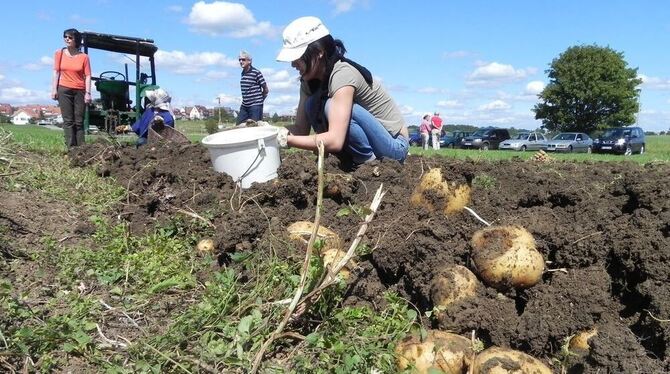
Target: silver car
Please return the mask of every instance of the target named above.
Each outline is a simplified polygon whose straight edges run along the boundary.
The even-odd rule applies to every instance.
[[[520,151],[545,149],[547,145],[547,141],[543,134],[533,132],[528,133],[522,133],[518,134],[515,138],[505,140],[500,144],[499,149],[504,149]]]
[[[547,144],[546,151],[567,152],[581,152],[592,153],[593,140],[585,133],[575,133],[572,132],[568,133],[561,133],[553,137]]]

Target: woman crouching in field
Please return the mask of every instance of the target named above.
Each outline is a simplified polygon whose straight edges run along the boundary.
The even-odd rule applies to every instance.
[[[301,17],[287,26],[283,34],[283,48],[277,57],[278,61],[291,62],[292,66],[298,70],[301,77],[300,97],[295,124],[286,138],[288,146],[309,150],[316,150],[319,141],[323,141],[325,150],[336,155],[343,161],[358,165],[377,159],[390,159],[404,162],[409,150],[408,133],[402,114],[393,100],[366,68],[344,57],[346,50],[342,42],[333,38],[323,23],[317,17]],[[310,128],[316,133],[310,136]]]

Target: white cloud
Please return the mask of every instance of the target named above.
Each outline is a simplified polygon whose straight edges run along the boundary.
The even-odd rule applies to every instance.
[[[292,75],[292,73],[287,70],[277,70],[270,68],[260,68],[271,92],[270,97],[275,92],[298,92],[299,88],[299,79],[297,75]]]
[[[507,102],[500,100],[495,100],[491,102],[480,106],[477,108],[481,111],[500,111],[510,109],[511,107]]]
[[[4,102],[9,103],[13,105],[22,104],[30,104],[38,102],[44,102],[49,99],[49,92],[45,91],[35,90],[31,90],[23,87],[17,86],[0,89],[0,102]]]
[[[204,76],[209,79],[219,80],[224,79],[229,77],[231,75],[227,72],[221,71],[209,71],[204,74]]]
[[[462,106],[464,105],[456,100],[441,100],[436,103],[438,107],[451,109],[464,107]]]
[[[271,37],[275,35],[276,31],[270,22],[261,22],[257,21],[250,10],[243,4],[220,1],[215,1],[209,4],[202,1],[198,1],[192,7],[186,23],[192,26],[192,30],[196,32],[216,36],[222,35],[237,38],[243,38],[257,36],[266,36]]]
[[[417,91],[418,93],[427,94],[434,94],[443,93],[446,91],[445,90],[434,87],[421,87],[423,88],[418,88]]]
[[[179,5],[170,5],[166,8],[168,12],[180,13],[183,11],[183,7]]]
[[[356,1],[357,0],[331,0],[330,3],[335,6],[335,14],[339,14],[347,12],[351,10]]]
[[[161,68],[174,72],[176,74],[190,75],[191,74],[202,74],[206,67],[214,66],[215,67],[240,67],[237,58],[229,58],[224,54],[217,52],[199,52],[188,54],[182,51],[166,51],[158,50],[155,55],[156,65]]]
[[[537,95],[541,93],[545,86],[545,83],[542,81],[530,81],[526,86],[524,93],[528,95]]]
[[[219,104],[219,100],[220,98],[220,102],[221,106],[231,106],[229,107],[238,106],[241,104],[241,98],[223,93],[220,94],[216,96],[218,97],[214,99],[214,103]]]
[[[46,56],[42,56],[39,60],[38,62],[29,63],[23,66],[24,70],[34,71],[41,70],[45,68],[51,67],[53,64],[53,57]]]
[[[523,79],[529,75],[535,73],[536,69],[532,68],[524,69],[515,69],[512,65],[493,62],[477,67],[467,78],[466,83],[472,85],[491,85]]]
[[[638,78],[642,79],[642,87],[652,90],[670,90],[670,79],[666,78],[653,77],[647,76],[643,74],[638,74]]]
[[[0,81],[4,80],[5,76],[1,74],[0,75]]]

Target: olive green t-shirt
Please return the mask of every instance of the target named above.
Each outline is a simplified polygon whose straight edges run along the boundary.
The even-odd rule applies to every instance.
[[[346,86],[352,86],[354,89],[354,103],[359,104],[377,118],[387,131],[394,137],[398,134],[405,124],[401,111],[391,97],[377,81],[373,79],[373,84],[369,85],[357,69],[346,62],[338,61],[334,66],[330,77],[328,97],[333,97],[334,93],[339,89]]]

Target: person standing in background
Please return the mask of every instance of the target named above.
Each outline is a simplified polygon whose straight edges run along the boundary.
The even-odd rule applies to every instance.
[[[428,113],[423,116],[421,124],[419,128],[422,142],[422,148],[427,151],[429,144],[429,139],[431,132],[431,115]]]
[[[80,51],[81,41],[81,34],[75,29],[68,29],[63,32],[65,47],[55,52],[54,60],[54,69],[52,83],[52,99],[58,100],[59,105],[63,119],[63,126],[65,143],[68,149],[85,144],[84,120],[85,104],[91,103],[91,70],[89,56]]]
[[[438,112],[435,112],[433,117],[431,118],[432,130],[431,128],[432,140],[432,145],[434,150],[440,150],[440,138],[442,130],[442,120],[440,117]]]
[[[247,51],[241,51],[238,60],[242,69],[240,82],[242,97],[242,101],[236,123],[238,125],[249,119],[256,121],[262,120],[263,114],[263,107],[264,101],[270,91],[262,74],[259,70],[252,66],[252,57]]]

